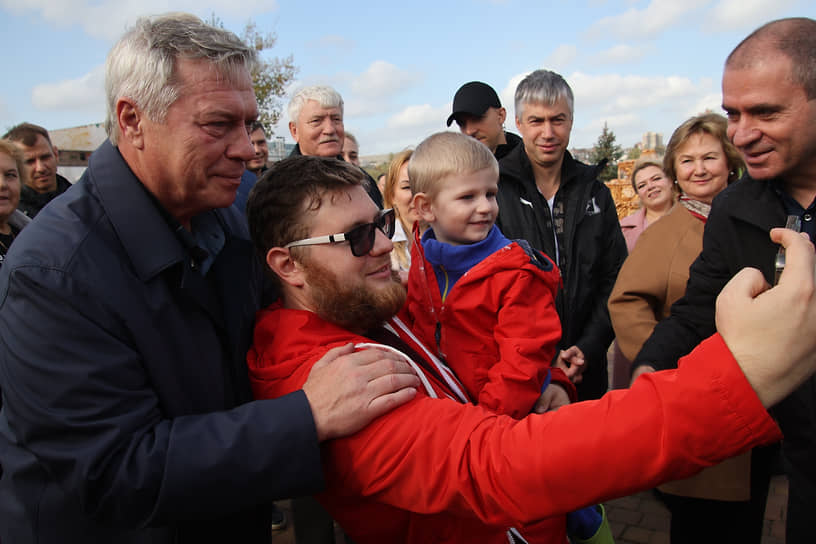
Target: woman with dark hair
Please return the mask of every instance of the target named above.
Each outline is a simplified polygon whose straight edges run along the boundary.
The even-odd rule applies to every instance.
[[[690,266],[702,250],[703,232],[713,199],[740,176],[745,167],[741,155],[726,136],[727,121],[720,114],[709,113],[692,117],[676,129],[667,145],[663,168],[680,190],[679,202],[661,220],[644,232],[624,263],[609,299],[609,310],[618,343],[624,355],[633,360],[657,323],[669,315],[671,305],[684,294]],[[672,544],[708,542],[734,542],[759,544],[769,479],[769,450],[754,450],[705,470],[694,477],[660,486],[660,496],[672,514],[670,533]],[[654,369],[642,365],[636,369],[635,376]]]

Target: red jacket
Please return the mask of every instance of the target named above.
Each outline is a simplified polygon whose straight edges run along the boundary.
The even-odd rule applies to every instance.
[[[477,264],[456,282],[443,302],[432,265],[427,260],[416,230],[408,286],[408,297],[404,317],[411,330],[428,346],[434,346],[436,352],[454,370],[474,402],[495,412],[519,419],[530,413],[539,396],[561,335],[561,325],[554,304],[555,293],[561,281],[560,274],[550,259],[537,251],[538,263],[515,241],[493,253]],[[552,368],[552,381],[565,387],[572,401],[576,399],[575,388],[561,369]]]
[[[753,446],[780,440],[780,432],[754,393],[721,338],[716,335],[685,359],[678,370],[644,375],[628,390],[612,391],[600,400],[569,405],[553,412],[517,420],[449,399],[432,399],[421,389],[415,399],[379,418],[355,435],[323,443],[323,460],[327,489],[318,498],[357,543],[454,543],[469,542],[506,543],[504,528],[564,514],[586,505],[648,488],[666,479],[684,477]],[[258,313],[253,347],[247,357],[256,398],[274,398],[301,388],[313,364],[333,346],[370,341],[326,322],[311,312],[285,309],[277,305]],[[553,519],[553,543],[564,543],[564,523],[561,517]],[[443,396],[452,392],[426,374],[434,393]]]

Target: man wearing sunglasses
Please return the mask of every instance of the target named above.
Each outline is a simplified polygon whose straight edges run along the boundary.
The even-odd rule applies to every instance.
[[[338,160],[299,156],[277,163],[257,185],[248,203],[247,211],[253,242],[282,287],[280,300],[259,313],[248,363],[255,398],[275,398],[300,388],[316,360],[333,347],[353,342],[358,350],[373,348],[393,353],[412,365],[423,384],[414,400],[380,417],[358,433],[323,444],[327,491],[317,497],[355,542],[507,542],[508,528],[538,520],[552,521],[552,542],[565,542],[563,512],[688,475],[753,446],[779,440],[780,432],[766,411],[816,370],[816,284],[812,246],[790,231],[775,230],[774,240],[788,247],[788,265],[779,287],[756,297],[767,288],[756,271],[744,271],[723,291],[717,319],[720,331],[684,360],[678,370],[649,374],[628,390],[612,391],[601,400],[575,404],[519,421],[493,414],[470,402],[452,371],[419,342],[398,315],[406,295],[390,268],[392,214],[378,210],[366,195],[359,170]]]

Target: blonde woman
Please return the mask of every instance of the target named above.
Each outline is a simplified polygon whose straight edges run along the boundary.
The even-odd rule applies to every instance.
[[[404,282],[407,281],[407,273],[410,268],[411,241],[414,222],[418,221],[418,216],[412,204],[412,196],[407,172],[408,162],[414,150],[409,149],[401,152],[395,156],[390,164],[386,177],[383,196],[384,208],[393,208],[397,219],[395,233],[392,239],[394,247],[391,254],[392,267],[400,272]]]

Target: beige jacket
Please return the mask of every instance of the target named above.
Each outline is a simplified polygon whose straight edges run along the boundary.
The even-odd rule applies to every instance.
[[[684,294],[690,266],[702,250],[704,223],[692,215],[685,207],[678,203],[666,215],[643,232],[622,267],[609,299],[608,308],[618,344],[626,357],[633,360],[659,320],[668,316],[672,304]],[[750,452],[721,463],[687,479],[668,483],[660,487],[662,491],[676,495],[719,500],[748,500],[750,496]]]

